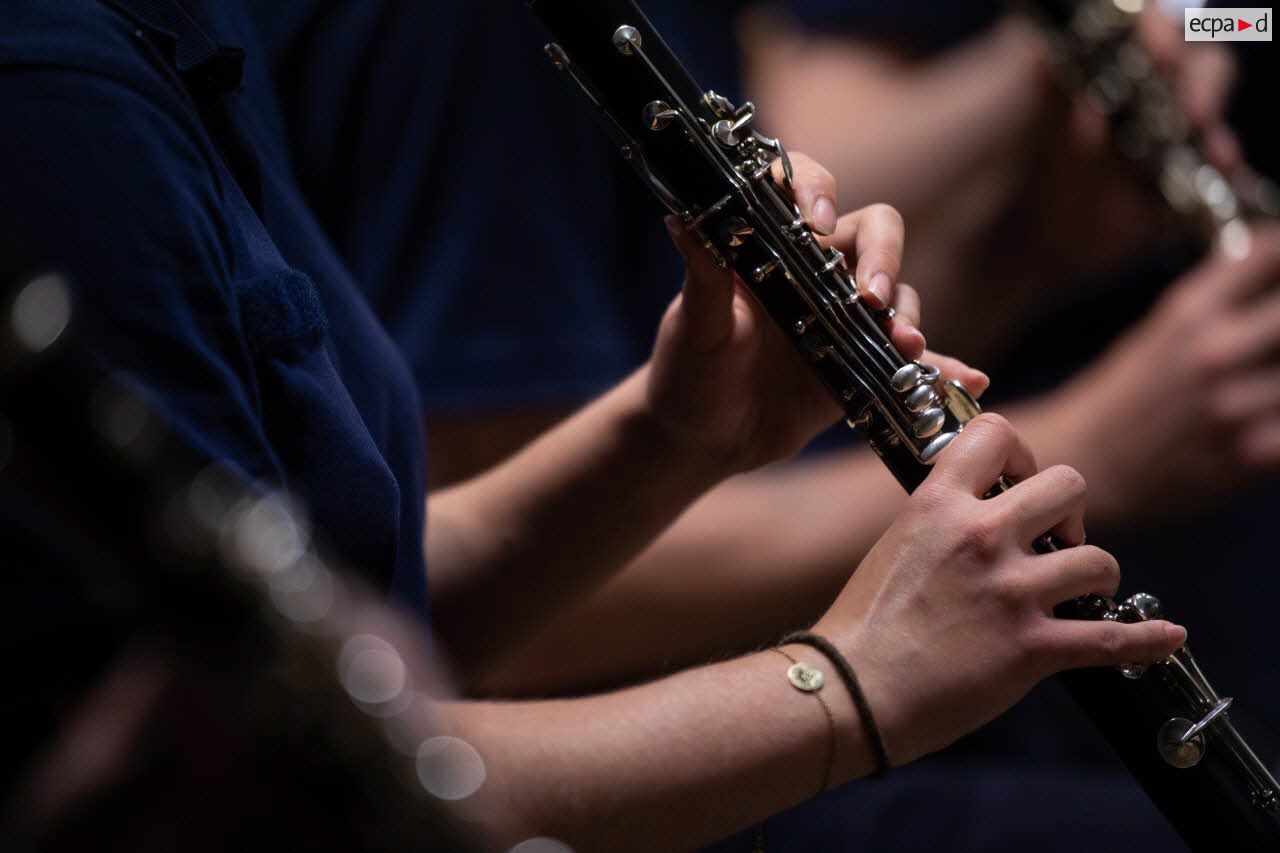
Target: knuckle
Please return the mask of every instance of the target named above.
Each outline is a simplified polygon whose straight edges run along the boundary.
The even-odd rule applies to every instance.
[[[1231,371],[1235,360],[1235,329],[1215,323],[1205,328],[1205,333],[1199,336],[1188,346],[1186,356],[1193,379],[1202,381],[1215,379]]]
[[[1119,661],[1127,647],[1125,632],[1122,627],[1113,623],[1105,622],[1098,624],[1098,631],[1094,641],[1094,650],[1097,660],[1102,663],[1110,663]]]
[[[997,559],[1003,550],[1004,531],[1004,520],[1001,513],[991,511],[976,516],[962,526],[958,543],[959,552],[984,564],[991,563]]]
[[[905,224],[904,219],[898,210],[891,205],[884,203],[876,203],[871,205],[867,209],[867,214],[881,220],[897,229],[905,229]]]
[[[1034,602],[1036,590],[1025,574],[1016,572],[1002,572],[993,576],[990,582],[989,593],[993,600],[1009,613],[1022,613]]]
[[[1090,572],[1106,590],[1112,591],[1119,585],[1121,574],[1119,563],[1113,555],[1103,549],[1092,546],[1079,546],[1084,561]]]
[[[813,158],[803,151],[793,150],[789,150],[788,155],[792,163],[793,169],[806,168],[808,165],[817,162]],[[777,158],[774,162],[781,166],[781,158]]]
[[[1025,658],[1032,659],[1040,659],[1059,655],[1059,644],[1050,630],[1046,620],[1034,620],[1018,634],[1017,644]]]
[[[1003,444],[1012,444],[1016,439],[1016,434],[1012,425],[1007,419],[1000,415],[992,413],[985,413],[980,415],[966,427],[965,432],[976,429],[981,439]]]
[[[938,478],[930,477],[911,494],[910,503],[916,511],[926,514],[932,514],[949,505],[953,497],[951,492],[944,486],[938,482]]]
[[[1248,403],[1247,397],[1241,394],[1238,388],[1229,384],[1225,384],[1217,387],[1211,387],[1204,393],[1204,409],[1211,423],[1221,426],[1231,424],[1239,420]]]
[[[835,180],[831,172],[815,159],[802,153],[790,153],[793,171],[801,181],[821,186],[830,185],[834,186]]]
[[[1050,478],[1058,492],[1066,498],[1075,501],[1083,499],[1087,493],[1087,482],[1082,474],[1076,469],[1067,465],[1055,465],[1044,471],[1041,476]]]
[[[1121,570],[1119,562],[1114,555],[1103,549],[1093,546],[1081,546],[1088,549],[1095,554],[1100,573],[1108,579],[1118,583],[1121,577]]]

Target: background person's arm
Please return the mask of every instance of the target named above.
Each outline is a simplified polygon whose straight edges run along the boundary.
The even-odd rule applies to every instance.
[[[803,20],[760,11],[744,15],[741,30],[748,93],[768,106],[769,132],[814,155],[833,171],[846,197],[883,200],[899,209],[912,226],[912,249],[902,277],[920,287],[930,311],[931,340],[940,348],[980,364],[1000,355],[1025,322],[1052,304],[1051,294],[1085,286],[1134,263],[1169,240],[1157,195],[1139,180],[1133,168],[1113,152],[1103,113],[1059,73],[1045,39],[1024,16],[1009,14],[979,34],[933,53],[918,54],[902,46],[858,38],[856,13],[850,11],[848,28],[829,30],[806,27]],[[1181,101],[1207,157],[1227,173],[1239,165],[1238,145],[1221,117],[1234,74],[1229,55],[1217,45],[1186,46],[1164,15],[1153,10],[1141,18],[1140,37]]]
[[[551,614],[503,656],[472,675],[472,685],[488,694],[511,695],[569,692],[627,683],[765,644],[791,629],[810,624],[829,606],[855,566],[908,502],[906,494],[873,453],[850,451],[801,460],[729,479],[700,499],[630,565],[593,593]],[[564,655],[564,649],[589,638],[591,655]]]

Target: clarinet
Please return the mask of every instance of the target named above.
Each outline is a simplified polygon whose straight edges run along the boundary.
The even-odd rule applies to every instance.
[[[1108,119],[1114,149],[1135,168],[1140,177],[1155,191],[1187,237],[1201,248],[1215,246],[1235,255],[1248,248],[1246,221],[1280,216],[1280,193],[1273,183],[1259,175],[1235,184],[1201,156],[1179,103],[1135,33],[1142,4],[1099,0],[1020,0],[1015,4],[1036,22],[1050,43],[1060,69],[1071,84],[1088,95]]]
[[[750,101],[739,105],[697,85],[632,0],[530,0],[530,5],[557,40],[544,48],[550,63],[584,92],[627,159],[663,204],[699,235],[719,266],[732,267],[791,340],[843,408],[849,426],[859,431],[907,491],[923,482],[936,458],[981,409],[959,382],[941,381],[938,368],[906,360],[891,343],[883,327],[889,313],[866,306],[840,252],[818,243],[792,199],[790,159],[781,143],[752,129],[757,109]],[[1161,810],[1195,851],[1280,850],[1279,785],[1228,717],[1232,699],[1217,694],[1185,646],[1156,664],[1077,670],[1059,676]],[[1140,592],[1119,603],[1092,595],[1058,606],[1058,617],[1133,622],[1163,617],[1156,597]],[[779,187],[770,174],[773,161],[780,160],[784,177]],[[1049,551],[1060,545],[1045,535],[1036,546]],[[990,494],[1012,487],[1003,478]]]

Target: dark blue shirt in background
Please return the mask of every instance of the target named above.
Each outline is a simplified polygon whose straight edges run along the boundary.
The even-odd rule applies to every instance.
[[[268,39],[300,186],[413,367],[424,405],[434,414],[578,403],[620,379],[646,357],[662,310],[678,289],[682,269],[661,221],[658,207],[623,162],[574,85],[551,69],[541,50],[548,35],[521,2],[286,0],[254,8]],[[705,85],[732,94],[738,77],[729,0],[688,4],[665,1],[642,4]]]

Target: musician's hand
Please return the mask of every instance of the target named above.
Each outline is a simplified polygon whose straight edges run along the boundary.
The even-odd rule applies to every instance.
[[[1170,16],[1152,3],[1138,17],[1137,36],[1148,57],[1175,97],[1192,136],[1206,159],[1229,176],[1242,162],[1239,141],[1224,118],[1229,98],[1236,81],[1236,61],[1230,50],[1224,45],[1207,42],[1187,43],[1182,36],[1183,21]],[[1085,96],[1077,102],[1080,112],[1078,129],[1089,128],[1083,134],[1101,144],[1106,142],[1105,119],[1096,105]]]
[[[1025,196],[1018,204],[1036,210],[1035,216],[1003,225],[1010,233],[990,244],[995,257],[978,261],[983,266],[999,262],[1006,275],[1016,262],[1025,264],[1026,271],[1012,274],[1010,282],[1020,282],[1033,275],[1046,286],[1079,286],[1082,282],[1108,279],[1116,270],[1169,243],[1176,233],[1169,228],[1164,203],[1131,162],[1118,155],[1106,115],[1094,97],[1079,91],[1068,100],[1044,97],[1035,157],[1026,161]],[[1158,73],[1164,78],[1186,120],[1193,141],[1205,159],[1229,177],[1244,179],[1246,173],[1238,140],[1224,118],[1236,74],[1233,55],[1223,44],[1184,42],[1180,17],[1175,21],[1153,3],[1138,17],[1137,36]],[[1053,92],[1078,90],[1057,68],[1047,45],[1043,52],[1046,67],[1052,67]],[[1010,246],[1023,247],[1013,260],[1008,258]],[[1052,269],[1044,270],[1044,257],[1056,259]]]
[[[1215,253],[1177,281],[1139,326],[1122,337],[1099,362],[1041,403],[1030,406],[1018,420],[1027,436],[1044,456],[1080,467],[1095,488],[1091,506],[1096,520],[1127,526],[1139,521],[1159,521],[1214,502],[1260,475],[1280,470],[1280,291],[1280,227],[1253,230],[1250,255],[1240,261]]]
[[[674,242],[687,261],[683,290],[668,309],[659,330],[649,370],[649,401],[655,416],[682,438],[693,442],[734,471],[748,470],[791,455],[839,417],[841,410],[779,328],[731,270],[719,268],[694,235],[673,216],[667,220]],[[921,309],[914,289],[896,283],[904,237],[903,222],[894,209],[878,204],[836,219],[834,179],[824,169],[801,155],[794,155],[796,201],[816,231],[830,232],[829,243],[845,253],[867,300],[876,306],[891,304],[899,312],[889,329],[893,340],[907,358],[923,357],[979,394],[986,388],[986,376],[953,360],[924,353],[925,340],[916,327]]]
[[[976,418],[946,451],[908,506],[859,566],[845,589],[815,629],[839,646],[856,669],[895,765],[942,747],[1002,713],[1045,676],[1069,668],[1154,660],[1171,653],[1185,639],[1185,631],[1164,621],[1129,624],[1059,620],[1051,616],[1052,606],[1087,593],[1114,594],[1120,576],[1114,558],[1096,547],[1079,545],[1046,555],[1033,553],[1032,541],[1049,530],[1068,543],[1082,543],[1085,482],[1074,470],[1060,466],[1037,474],[1031,453],[1007,422],[992,414]],[[1010,491],[985,501],[982,496],[1003,473],[1018,482]]]

